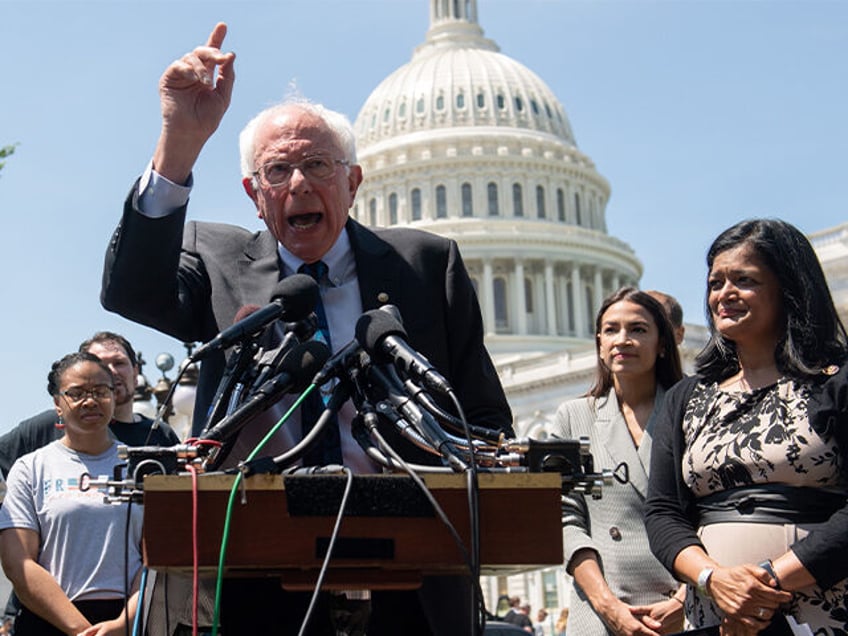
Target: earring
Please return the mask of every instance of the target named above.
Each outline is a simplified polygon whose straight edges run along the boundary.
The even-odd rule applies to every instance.
[[[59,430],[61,430],[65,428],[65,423],[63,417],[59,415],[55,424],[55,428]]]

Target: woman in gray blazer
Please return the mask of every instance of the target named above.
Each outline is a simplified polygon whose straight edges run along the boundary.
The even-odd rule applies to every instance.
[[[574,493],[564,503],[564,551],[567,570],[573,577],[568,630],[581,636],[630,635],[654,636],[676,632],[682,627],[682,589],[650,552],[643,520],[643,508],[647,490],[652,426],[666,389],[682,378],[681,365],[672,329],[662,306],[650,296],[633,288],[623,288],[604,300],[596,319],[597,366],[595,383],[585,397],[563,403],[558,409],[551,433],[562,438],[588,437],[596,466],[614,469],[619,482],[605,489],[600,500],[588,500]]]

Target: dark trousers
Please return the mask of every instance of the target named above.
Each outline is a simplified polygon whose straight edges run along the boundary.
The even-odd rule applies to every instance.
[[[92,625],[101,622],[117,618],[124,609],[125,604],[124,599],[110,599],[106,600],[92,600],[74,601],[73,603]],[[64,632],[58,629],[22,605],[15,620],[15,636],[64,636]]]
[[[468,636],[470,621],[470,590],[469,579],[462,577],[426,577],[421,589],[412,591],[372,591],[367,636]],[[221,636],[245,636],[258,634],[297,635],[309,604],[311,593],[284,591],[275,578],[252,579],[232,578],[224,581],[221,615]],[[338,600],[328,593],[321,593],[306,631],[309,636],[331,636],[336,634],[332,616],[338,614]]]

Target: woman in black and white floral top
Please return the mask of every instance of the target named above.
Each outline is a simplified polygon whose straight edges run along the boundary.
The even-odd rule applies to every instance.
[[[707,305],[711,339],[696,361],[697,376],[682,381],[667,394],[664,411],[655,429],[646,522],[652,551],[674,575],[690,584],[685,606],[688,625],[698,628],[719,625],[722,636],[779,633],[775,616],[790,615],[799,623],[808,623],[814,634],[848,635],[848,470],[848,338],[836,312],[814,250],[799,229],[777,219],[741,222],[721,234],[709,249]]]

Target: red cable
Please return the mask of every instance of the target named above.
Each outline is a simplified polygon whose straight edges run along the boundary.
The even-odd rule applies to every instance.
[[[192,477],[192,553],[193,557],[192,561],[193,565],[192,576],[192,636],[198,636],[198,599],[199,587],[198,583],[199,575],[198,521],[198,490],[197,471],[193,465],[187,463],[186,467]]]

